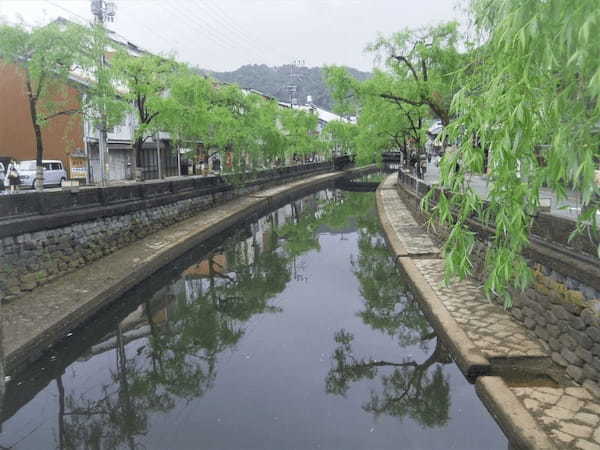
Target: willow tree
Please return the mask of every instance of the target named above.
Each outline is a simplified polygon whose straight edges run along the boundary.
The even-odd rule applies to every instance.
[[[474,0],[471,4],[473,22],[482,37],[480,45],[473,53],[471,64],[464,67],[463,86],[454,98],[452,108],[457,118],[450,127],[450,136],[462,139],[459,151],[442,163],[442,185],[455,193],[451,197],[443,195],[434,210],[439,220],[452,228],[444,249],[447,257],[447,274],[465,276],[470,270],[469,256],[475,240],[465,223],[469,215],[476,214],[495,226],[492,244],[487,253],[487,291],[504,296],[506,305],[511,305],[509,286],[524,288],[530,279],[530,272],[521,252],[529,243],[529,233],[534,215],[540,205],[540,189],[544,186],[551,188],[559,199],[565,199],[567,188],[580,192],[583,211],[579,218],[579,227],[597,230],[598,190],[594,177],[600,155],[598,143],[600,116],[600,70],[597,57],[600,52],[600,10],[596,0],[569,2],[558,0]],[[489,204],[484,213],[479,197],[470,189],[467,173],[481,170],[484,148],[489,148]],[[459,212],[458,216],[450,214],[451,209]]]
[[[370,153],[391,149],[398,149],[403,152],[405,161],[408,160],[408,152],[409,146],[418,151],[424,151],[427,110],[426,106],[416,106],[383,98],[377,93],[386,92],[392,92],[396,90],[394,76],[377,70],[373,77],[362,85],[361,106],[361,112],[358,123],[360,132],[357,141],[358,152],[361,157]]]
[[[135,122],[134,145],[136,167],[141,168],[141,154],[144,143],[150,138],[160,131],[157,118],[161,112],[160,107],[173,80],[180,74],[181,66],[171,59],[149,54],[143,54],[139,56],[130,55],[126,50],[120,50],[112,57],[110,62],[117,78],[124,89],[123,97],[132,105],[136,118]]]
[[[317,130],[318,120],[317,116],[301,109],[291,109],[287,108],[282,110],[279,119],[282,126],[282,131],[285,137],[285,146],[287,155],[304,155],[321,150],[322,143],[318,138]]]
[[[464,53],[460,48],[468,45],[459,30],[457,22],[448,22],[437,26],[418,29],[406,29],[388,37],[380,36],[366,48],[384,62],[384,70],[371,79],[361,83],[353,79],[344,68],[336,67],[326,68],[326,78],[338,107],[345,109],[351,108],[352,101],[359,102],[361,96],[370,95],[395,104],[407,110],[414,108],[426,107],[432,116],[437,118],[446,126],[451,120],[450,108],[451,100],[458,87],[455,81],[456,73],[464,62]]]
[[[165,130],[169,131],[180,141],[195,142],[200,141],[215,153],[222,151],[237,153],[236,164],[271,160],[282,152],[284,147],[283,136],[277,127],[278,107],[276,103],[265,99],[261,96],[244,91],[234,85],[223,85],[214,80],[200,76],[190,70],[171,80],[169,94],[161,98],[159,109],[161,113],[156,122]]]
[[[425,130],[428,119],[437,118],[446,126],[450,121],[450,105],[453,94],[457,91],[456,73],[465,57],[459,52],[459,46],[465,44],[454,22],[435,27],[417,30],[406,30],[387,38],[381,37],[367,48],[385,61],[384,69],[374,71],[373,78],[360,82],[354,79],[344,68],[332,66],[325,69],[326,79],[336,103],[336,111],[343,113],[359,112],[359,124],[360,136],[357,141],[359,158],[364,161],[372,159],[372,155],[390,148],[398,148],[406,153],[409,142],[416,151],[424,151]]]
[[[248,113],[248,119],[250,143],[250,148],[254,148],[256,153],[264,164],[269,165],[279,159],[284,158],[286,149],[285,142],[285,138],[278,126],[278,119],[280,114],[281,108],[275,100],[266,99],[256,94],[250,94],[250,101],[251,107]]]
[[[356,147],[356,140],[359,132],[357,125],[352,123],[339,120],[332,120],[326,125],[322,131],[321,136],[324,140],[326,145],[328,145],[332,152],[341,154],[346,153],[355,153]]]
[[[179,75],[170,80],[169,87],[169,95],[161,96],[155,104],[156,109],[161,112],[156,118],[156,126],[165,131],[169,131],[175,141],[185,146],[191,143],[203,142],[206,138],[211,120],[210,101],[213,95],[214,87],[213,82],[209,79],[198,75],[189,70],[183,69]]]
[[[88,28],[65,21],[56,21],[44,26],[27,29],[22,26],[15,26],[0,24],[0,64],[4,64],[3,70],[12,70],[11,66],[16,67],[22,76],[25,93],[29,106],[30,119],[35,138],[36,160],[36,174],[35,187],[40,191],[43,187],[43,171],[42,162],[44,154],[43,130],[57,118],[79,114],[84,111],[83,84],[76,85],[71,79],[75,71],[82,74],[90,70],[94,63],[94,50],[93,34]],[[77,95],[73,95],[73,88],[81,89]]]
[[[243,170],[253,167],[281,153],[283,146],[283,139],[280,132],[276,127],[278,111],[275,104],[254,93],[245,91],[234,85],[218,85],[210,102],[211,121],[209,132],[209,142],[214,146],[234,153],[234,164]]]

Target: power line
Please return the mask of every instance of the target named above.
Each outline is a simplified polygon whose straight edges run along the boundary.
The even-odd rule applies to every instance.
[[[180,3],[178,10],[173,9],[189,22],[194,23],[197,30],[202,30],[207,33],[210,37],[220,45],[227,50],[245,47],[263,59],[264,56],[254,48],[245,43],[241,43],[230,36],[221,32],[221,31],[205,19],[201,18],[198,14],[193,11],[186,8],[182,8]],[[174,7],[171,1],[167,0],[170,4]]]
[[[206,2],[200,4],[209,9],[204,12],[218,22],[231,33],[243,42],[243,44],[259,51],[262,56],[271,54],[271,51],[264,47],[258,42],[239,29],[239,27],[225,16],[215,9],[213,5]]]
[[[176,49],[181,43],[175,38],[173,42],[170,38],[166,38],[164,34],[158,33],[156,29],[152,29],[142,21],[136,21],[136,25],[141,25],[145,30],[149,32],[150,36],[156,36],[165,43],[172,49]],[[121,4],[120,8],[125,5],[129,6],[133,4],[130,2]]]
[[[236,45],[225,40],[217,33],[215,29],[201,22],[192,12],[184,13],[175,7],[170,0],[164,0],[169,3],[171,7],[169,9],[171,13],[177,15],[177,17],[181,19],[191,26],[195,31],[203,31],[205,36],[223,49],[228,50]]]
[[[276,47],[269,47],[271,46],[264,47],[256,37],[253,37],[253,35],[243,28],[224,11],[218,4],[214,3],[210,0],[207,0],[204,4],[207,6],[212,6],[212,9],[218,13],[234,28],[238,30],[243,36],[247,36],[260,47],[264,49],[267,47],[268,51],[264,53],[275,53],[277,56],[286,57],[284,54],[279,52]]]
[[[175,41],[175,44],[170,40],[166,38],[161,34],[151,29],[143,22],[140,22],[136,25],[140,25],[153,36],[156,36],[169,46],[170,48],[175,49],[179,45],[179,41]],[[43,0],[47,3],[68,13],[82,20],[85,24],[89,24],[92,19],[86,18],[75,12],[69,9],[50,0]],[[125,3],[122,5],[130,5],[130,3]]]
[[[57,4],[52,1],[48,0],[43,0],[47,3],[66,12],[67,12],[73,16],[77,17],[85,22],[85,24],[88,24],[92,21],[88,18],[86,18],[75,12],[66,8],[61,5]]]

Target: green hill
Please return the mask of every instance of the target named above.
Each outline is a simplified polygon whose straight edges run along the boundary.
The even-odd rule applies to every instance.
[[[290,76],[291,64],[277,67],[270,67],[266,65],[245,65],[232,72],[209,72],[211,76],[221,81],[236,84],[244,88],[252,88],[274,97],[281,101],[290,102],[288,87],[290,83]],[[328,110],[333,110],[333,103],[329,92],[324,81],[321,68],[294,67],[298,104],[305,104],[307,95],[312,96],[313,104]],[[370,73],[348,68],[351,74],[358,80],[364,80],[370,77]]]

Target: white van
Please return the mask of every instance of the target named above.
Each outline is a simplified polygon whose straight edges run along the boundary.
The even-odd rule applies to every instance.
[[[67,174],[64,168],[62,161],[58,160],[43,160],[42,163],[43,168],[44,186],[48,186],[55,185],[60,186],[63,181],[67,179]],[[19,162],[17,169],[19,176],[21,187],[29,187],[34,188],[34,185],[36,173],[36,160],[27,160]]]

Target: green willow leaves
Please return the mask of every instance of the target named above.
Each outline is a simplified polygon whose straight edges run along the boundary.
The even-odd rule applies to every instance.
[[[580,193],[583,212],[579,219],[580,229],[588,228],[597,229],[598,187],[594,180],[599,158],[600,106],[598,102],[600,76],[597,59],[600,43],[589,37],[600,34],[600,12],[596,1],[569,3],[553,0],[542,2],[535,0],[474,0],[472,4],[473,22],[483,40],[470,54],[470,60],[460,75],[462,89],[453,97],[452,112],[455,117],[449,128],[450,140],[459,142],[459,151],[442,164],[442,185],[457,194],[434,207],[438,217],[447,217],[450,210],[461,212],[453,223],[452,240],[445,247],[448,254],[455,252],[468,253],[473,241],[464,223],[471,213],[482,217],[495,226],[492,246],[488,251],[486,264],[488,273],[486,287],[489,293],[503,295],[507,306],[511,304],[509,287],[525,288],[530,279],[530,272],[521,252],[529,245],[529,232],[533,218],[540,205],[541,187],[553,189],[559,200],[566,197],[567,190],[572,189]],[[486,213],[482,215],[480,198],[468,187],[468,173],[481,172],[486,154],[489,171],[489,193]],[[450,273],[463,275],[462,268],[450,264]]]

